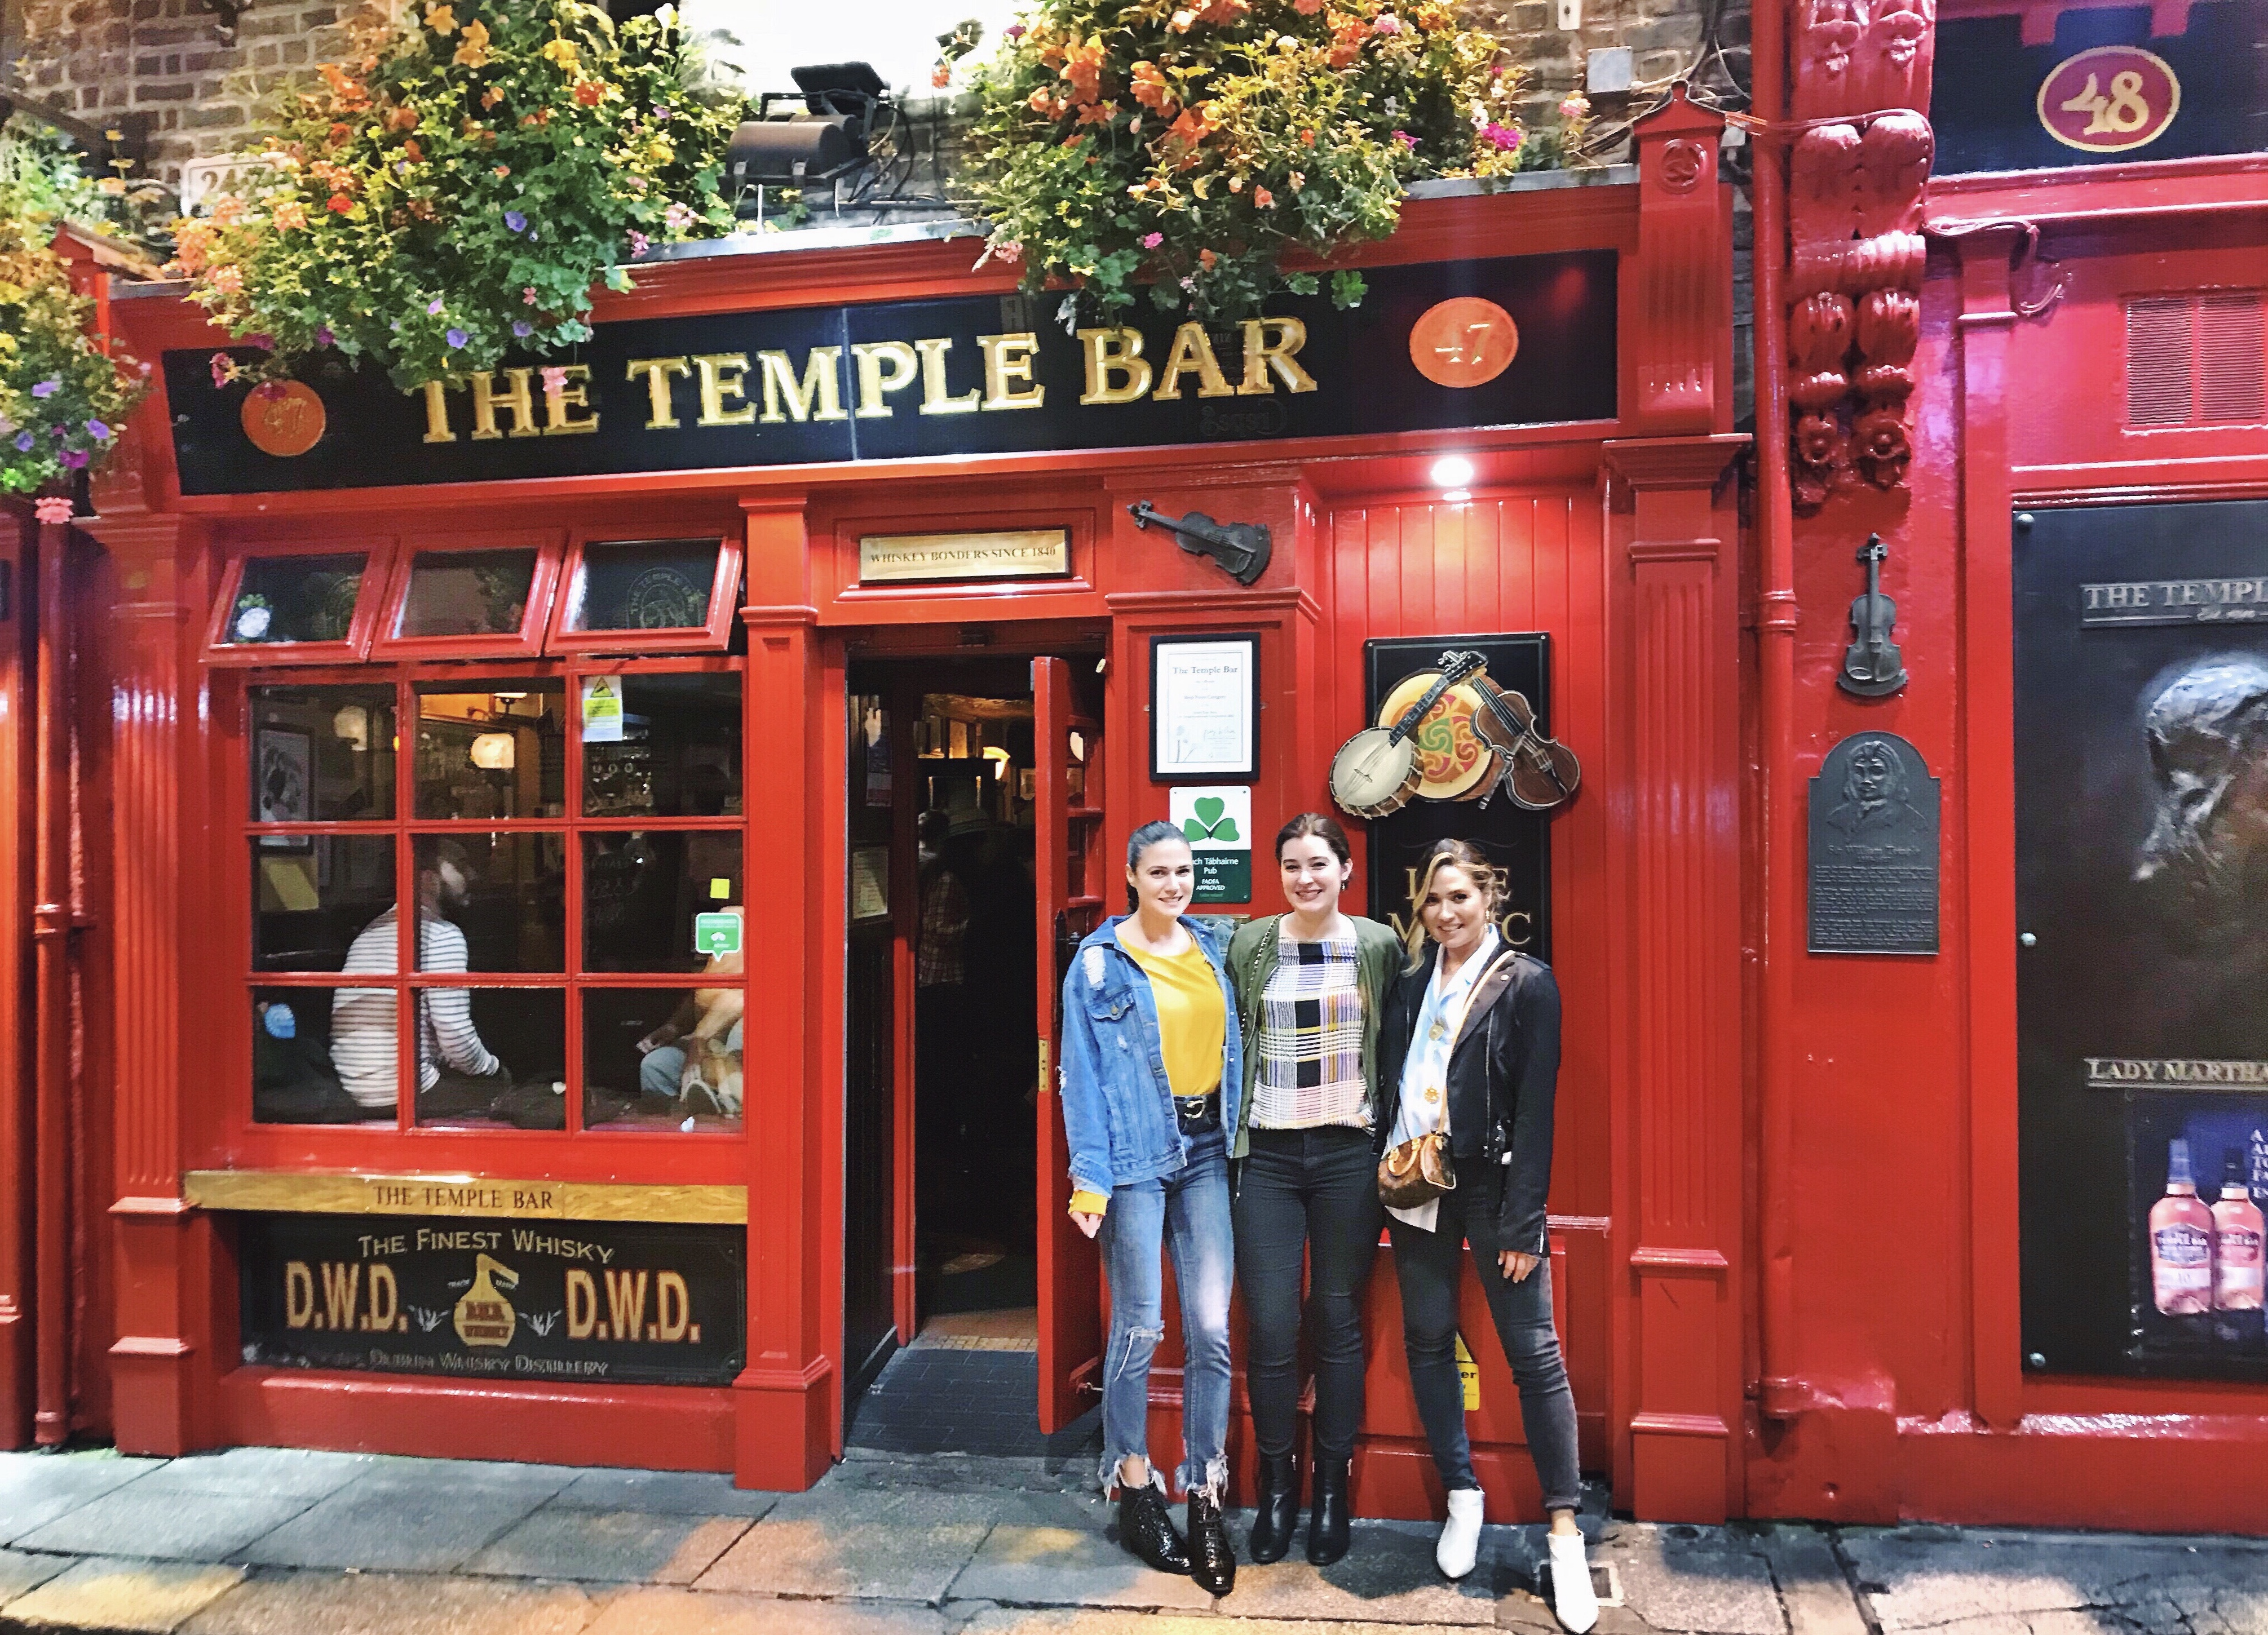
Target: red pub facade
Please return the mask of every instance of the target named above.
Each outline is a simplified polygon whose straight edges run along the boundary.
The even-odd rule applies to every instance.
[[[1033,1057],[1041,1425],[1079,1413],[1100,1342],[1093,1250],[1066,1227],[1049,1007],[1059,940],[1110,909],[1125,835],[1194,788],[1248,795],[1253,913],[1274,909],[1264,837],[1326,795],[1330,755],[1392,693],[1385,643],[1528,637],[1550,732],[1583,758],[1584,789],[1526,834],[1522,912],[1566,994],[1551,1255],[1587,1465],[1640,1518],[1926,1518],[2261,1530],[2268,1380],[2237,1302],[2186,1307],[2149,1213],[2181,1146],[2208,1206],[2252,1108],[2243,1020],[2176,1039],[2073,1028],[2103,996],[2031,955],[2125,936],[2125,908],[2058,921],[2059,810],[2095,810],[2131,883],[2208,853],[2242,925],[2253,744],[2243,620],[2196,615],[2267,570],[2268,414],[2261,406],[2268,162],[2237,139],[2175,159],[2085,152],[2084,76],[2055,99],[2069,165],[1955,138],[1943,40],[1956,27],[2056,78],[2092,49],[2110,125],[2191,60],[2166,47],[2256,0],[2199,0],[2186,11],[1758,9],[1756,440],[1734,429],[1733,188],[1719,174],[1721,119],[1680,97],[1638,125],[1633,166],[1539,187],[1431,190],[1371,252],[1365,311],[1248,326],[1235,352],[1168,324],[1141,348],[1053,322],[964,236],[790,247],[659,263],[600,305],[591,357],[405,399],[332,376],[256,400],[207,374],[222,338],[170,289],[110,291],[102,320],[161,380],[77,523],[0,532],[13,587],[0,640],[0,1427],[15,1445],[104,1432],[134,1452],[259,1443],[731,1470],[747,1485],[806,1487],[842,1452],[846,1404],[920,1321],[916,818],[948,785],[1031,837],[1030,1009],[997,1021]],[[1437,1503],[1381,1265],[1358,1511],[1424,1515]],[[1536,1499],[1502,1358],[1481,1345],[1475,1442],[1497,1520],[1533,1515]],[[1170,722],[1211,707],[1174,667],[1192,642],[1246,655],[1215,744],[1177,773]],[[1265,524],[1271,554],[1241,576],[1130,511]],[[2133,677],[2119,711],[2038,713],[2093,671]],[[1357,894],[1394,908],[1383,832],[1358,841]],[[1018,698],[1005,722],[945,720],[945,693]],[[1171,1448],[1177,1376],[1160,1367],[1152,1440]],[[461,1085],[508,1061],[509,1094],[473,1103]],[[693,1097],[652,1112],[656,1067]],[[2091,1079],[2064,1084],[2060,1032]]]

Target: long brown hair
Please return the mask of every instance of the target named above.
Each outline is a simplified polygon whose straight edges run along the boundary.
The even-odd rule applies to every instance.
[[[1488,916],[1492,923],[1502,904],[1502,876],[1476,844],[1462,839],[1446,838],[1437,841],[1428,853],[1412,895],[1410,924],[1405,941],[1409,952],[1408,970],[1415,971],[1423,963],[1426,943],[1430,940],[1422,919],[1422,905],[1441,869],[1455,868],[1466,872],[1485,896]]]

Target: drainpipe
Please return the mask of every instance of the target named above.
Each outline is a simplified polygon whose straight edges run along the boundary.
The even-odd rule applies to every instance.
[[[1788,235],[1786,149],[1771,126],[1786,118],[1786,0],[1761,0],[1753,17],[1753,109],[1762,123],[1754,172],[1754,363],[1759,483],[1756,524],[1761,568],[1758,618],[1763,899],[1757,1056],[1761,1133],[1759,1176],[1761,1415],[1784,1420],[1802,1411],[1808,1393],[1792,1373],[1795,1309],[1793,1222],[1793,1104],[1786,1032],[1793,1007],[1793,966],[1800,950],[1793,933],[1798,788],[1793,775],[1796,607],[1788,444],[1785,283]]]
[[[68,949],[70,918],[70,801],[64,590],[68,524],[42,524],[38,528],[36,642],[33,710],[35,756],[33,937],[34,949],[35,1130],[34,1146],[36,1403],[33,1435],[41,1446],[61,1445],[70,1435],[69,1369],[69,1080],[70,1073]]]

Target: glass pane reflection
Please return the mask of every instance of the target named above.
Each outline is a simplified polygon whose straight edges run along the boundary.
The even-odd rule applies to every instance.
[[[315,836],[259,836],[251,840],[254,967],[259,971],[334,971],[342,969],[356,936],[393,905],[395,895],[394,839],[387,834],[322,835]]]
[[[565,992],[558,988],[423,988],[416,993],[423,1055],[416,1108],[418,1124],[468,1128],[564,1129]]]
[[[571,631],[696,629],[705,627],[721,544],[716,539],[595,542],[583,546],[578,578],[570,588],[565,628]]]
[[[421,685],[418,689],[416,815],[419,818],[483,819],[557,817],[564,815],[564,684],[557,679],[494,679]]]
[[[390,686],[257,686],[249,693],[249,818],[254,822],[289,823],[390,819],[394,816],[395,693]]]
[[[429,920],[420,942],[420,971],[558,972],[564,970],[565,836],[561,833],[490,832],[419,836],[413,844],[418,878]]]
[[[251,1012],[254,1117],[260,1123],[326,1124],[394,1121],[391,1095],[393,1052],[396,1047],[390,1029],[390,1011],[382,1035],[367,1039],[374,1049],[382,1048],[387,1062],[385,1100],[365,1104],[347,1090],[333,1058],[335,1004],[344,990],[319,987],[262,987],[252,991]]]
[[[584,836],[584,966],[595,971],[696,971],[706,968],[709,957],[695,949],[695,917],[738,906],[742,901],[741,833],[735,832],[620,832]]]
[[[259,557],[246,561],[237,592],[220,639],[232,645],[346,641],[349,637],[368,558],[361,552]]]
[[[403,638],[519,634],[525,620],[539,554],[533,548],[420,553],[413,560],[409,584],[396,634]]]
[[[584,813],[592,817],[714,817],[741,812],[741,678],[738,673],[629,673],[617,678],[623,693],[623,740],[585,744]]]
[[[587,989],[584,993],[583,1122],[587,1128],[604,1125],[615,1131],[735,1131],[740,1126],[743,992],[734,988]]]

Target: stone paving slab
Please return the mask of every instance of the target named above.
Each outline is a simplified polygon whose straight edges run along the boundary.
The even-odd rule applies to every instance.
[[[724,1473],[603,1469],[581,1471],[549,1500],[551,1507],[605,1511],[619,1510],[653,1514],[762,1517],[779,1501],[778,1493],[736,1488]]]
[[[180,1635],[580,1635],[594,1609],[587,1594],[578,1586],[532,1585],[423,1575],[264,1572],[250,1578],[189,1620]]]
[[[2009,1629],[2028,1623],[2047,1635],[2046,1620],[2060,1621],[2074,1631],[2170,1631],[2176,1635],[2253,1635],[2268,1629],[2268,1544],[2235,1540],[2173,1541],[2082,1535],[2043,1535],[1918,1528],[1845,1530],[1842,1544],[1883,1632],[1942,1629],[1965,1635],[1996,1635],[1994,1621]]]
[[[429,1476],[408,1482],[373,1474],[358,1479],[245,1546],[234,1558],[255,1565],[306,1567],[350,1567],[394,1572],[446,1572],[457,1567],[541,1505],[554,1489],[541,1485],[471,1479],[460,1484]]]
[[[266,1497],[237,1492],[219,1498],[173,1491],[147,1492],[144,1478],[92,1499],[17,1541],[26,1550],[210,1562],[228,1560],[244,1547],[307,1510],[314,1500],[298,1496]]]
[[[165,1635],[202,1609],[234,1588],[245,1574],[238,1566],[87,1557],[0,1609],[0,1617],[16,1628],[65,1628]]]
[[[1114,1508],[1097,1495],[1025,1494],[1001,1505],[990,1532],[967,1566],[951,1581],[951,1599],[1042,1606],[1071,1605],[1210,1610],[1214,1598],[1188,1577],[1156,1572],[1116,1543]]]
[[[658,1515],[632,1512],[600,1512],[549,1508],[538,1510],[467,1561],[462,1570],[467,1573],[621,1583],[690,1584],[752,1525],[747,1518]]]
[[[29,1554],[9,1550],[0,1550],[0,1606],[47,1581],[73,1565],[73,1558],[68,1556]]]
[[[1769,1565],[1754,1535],[1683,1525],[1617,1524],[1602,1529],[1590,1553],[1593,1563],[1614,1563],[1628,1608],[1652,1630],[1711,1635],[1782,1635],[1786,1628]]]
[[[1462,1583],[1445,1580],[1433,1559],[1439,1529],[1429,1523],[1365,1523],[1358,1525],[1349,1555],[1329,1567],[1318,1569],[1304,1559],[1305,1529],[1294,1538],[1292,1552],[1278,1564],[1241,1565],[1235,1592],[1221,1607],[1241,1618],[1269,1618],[1401,1624],[1484,1625],[1495,1623],[1498,1592],[1497,1562],[1513,1529],[1484,1529],[1478,1565]],[[1249,1514],[1241,1516],[1236,1535],[1242,1555]]]
[[[384,1470],[385,1463],[372,1455],[298,1449],[244,1447],[174,1458],[139,1479],[138,1492],[224,1495],[296,1496],[313,1500],[325,1497],[352,1481]]]
[[[1228,1620],[1207,1615],[1085,1609],[1037,1609],[1000,1608],[983,1610],[964,1625],[965,1635],[1407,1635],[1406,1625],[1358,1622],[1320,1624],[1275,1619]]]
[[[0,1545],[41,1527],[83,1504],[149,1474],[166,1462],[158,1460],[124,1458],[101,1452],[81,1453],[0,1453]]]
[[[945,1635],[955,1626],[946,1615],[927,1605],[885,1601],[829,1602],[665,1588],[636,1588],[608,1597],[585,1635]],[[1217,1624],[1210,1635],[1224,1635]]]
[[[1870,1635],[1867,1621],[1828,1536],[1808,1527],[1777,1525],[1762,1529],[1761,1545],[1771,1567],[1791,1635]]]
[[[696,1583],[703,1589],[810,1596],[840,1596],[934,1603],[976,1554],[1006,1496],[998,1494],[850,1491],[822,1485],[805,1493],[788,1495]]]

